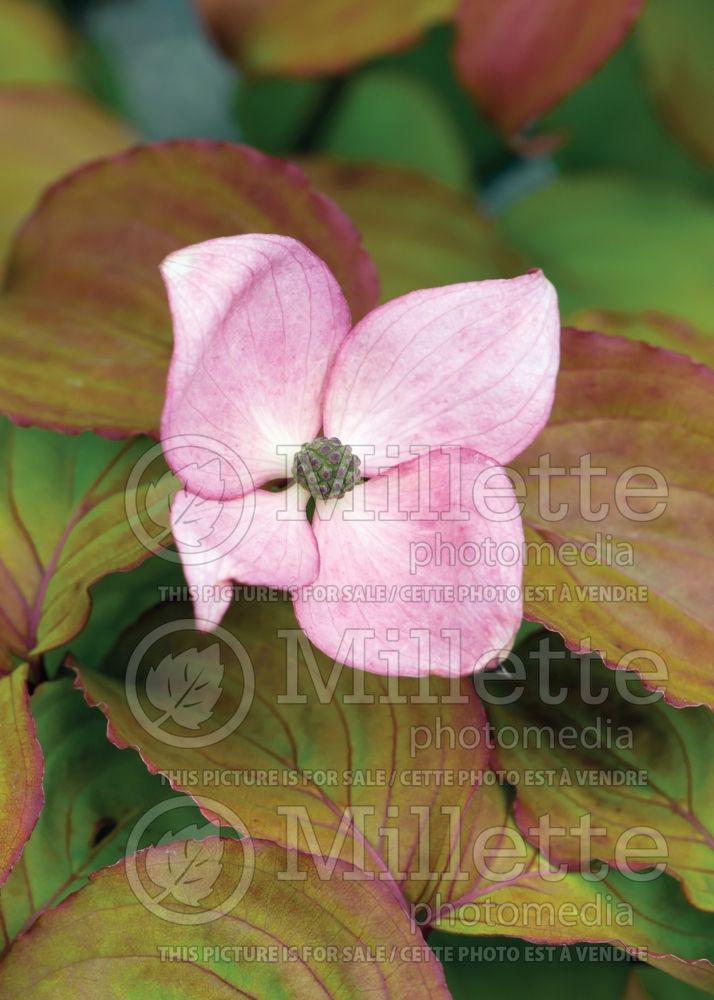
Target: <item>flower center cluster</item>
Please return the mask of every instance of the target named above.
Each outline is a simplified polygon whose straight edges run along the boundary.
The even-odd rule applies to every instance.
[[[337,438],[319,437],[309,443],[303,444],[293,461],[292,474],[296,481],[316,499],[323,499],[341,498],[356,485],[360,478],[360,459],[354,455],[350,446],[344,444]]]

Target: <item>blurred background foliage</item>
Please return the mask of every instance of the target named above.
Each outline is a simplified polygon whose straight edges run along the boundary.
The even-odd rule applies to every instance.
[[[0,274],[15,230],[48,184],[86,161],[121,150],[131,143],[184,137],[243,142],[300,163],[319,188],[332,196],[356,222],[379,269],[384,299],[418,287],[518,273],[528,266],[541,265],[558,287],[566,321],[667,346],[711,363],[714,326],[714,132],[711,127],[714,87],[711,50],[714,9],[713,0],[651,0],[633,31],[601,68],[533,126],[510,140],[490,124],[463,88],[453,68],[454,26],[438,22],[402,51],[370,56],[347,70],[311,76],[253,75],[220,53],[189,0],[0,0]],[[558,951],[548,962],[529,962],[522,943],[517,960],[444,963],[454,997],[521,996],[568,995],[679,1000],[701,993],[657,971],[622,961],[582,963]],[[105,642],[107,617],[130,620],[151,601],[157,567],[152,559],[136,572],[137,588],[129,594],[112,576],[98,586],[91,626],[72,646],[87,657],[95,641]],[[454,945],[454,937],[434,933],[433,944]],[[482,939],[482,947],[514,942]],[[62,652],[52,655],[55,670]]]
[[[598,317],[598,326],[681,349],[681,333],[709,335],[712,325],[712,151],[707,141],[714,76],[708,69],[701,41],[714,20],[714,10],[707,0],[653,0],[625,42],[600,69],[529,130],[510,142],[488,123],[457,79],[453,58],[454,26],[438,23],[412,45],[394,54],[377,55],[342,73],[296,78],[250,75],[221,55],[206,33],[196,8],[185,0],[0,0],[0,122],[9,142],[3,158],[0,238],[6,240],[43,185],[76,163],[125,145],[129,132],[140,141],[187,137],[242,141],[275,155],[302,159],[320,187],[336,199],[357,223],[380,270],[385,298],[417,286],[515,272],[527,265],[542,265],[558,285],[566,320],[591,323],[590,309],[613,313]],[[55,90],[55,104],[36,98],[38,85]],[[334,166],[360,164],[362,171]]]

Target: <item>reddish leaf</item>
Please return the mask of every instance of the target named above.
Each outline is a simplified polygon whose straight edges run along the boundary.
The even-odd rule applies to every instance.
[[[3,411],[14,420],[70,431],[90,429],[117,436],[157,430],[172,339],[169,312],[157,265],[170,251],[208,238],[245,232],[278,232],[299,238],[328,263],[340,282],[357,319],[376,303],[376,275],[352,224],[334,204],[313,190],[298,168],[245,147],[196,140],[149,146],[86,167],[54,187],[24,228],[13,250],[6,290],[0,302],[0,389]]]
[[[573,324],[581,329],[590,329],[648,343],[687,355],[707,365],[710,369],[714,369],[714,336],[705,333],[683,319],[656,311],[649,310],[639,313],[633,313],[596,309],[579,311],[573,318]]]
[[[593,73],[622,40],[642,8],[643,0],[479,0],[461,0],[457,21],[456,63],[463,82],[482,108],[504,132],[514,133],[547,111],[575,87]]]
[[[678,354],[609,336],[566,329],[563,334],[561,364],[553,412],[546,428],[514,465],[525,478],[528,495],[524,512],[527,552],[525,579],[526,616],[562,633],[571,649],[599,649],[609,665],[637,670],[649,687],[664,687],[666,700],[678,705],[714,704],[714,675],[710,668],[714,641],[711,611],[714,601],[711,564],[714,553],[714,484],[711,456],[714,445],[714,373]],[[539,473],[550,481],[550,497],[536,486],[540,459],[561,472]],[[590,479],[591,503],[581,501],[581,483]],[[626,489],[648,489],[649,497],[626,496]],[[591,468],[606,471],[587,473],[588,455]]]

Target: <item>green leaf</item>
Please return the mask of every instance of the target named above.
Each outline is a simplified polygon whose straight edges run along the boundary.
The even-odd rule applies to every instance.
[[[317,115],[321,123],[320,105],[330,84],[325,80],[294,80],[279,78],[241,78],[237,96],[237,109],[242,135],[247,143],[273,155],[286,155],[296,148],[304,131],[311,126]]]
[[[197,730],[201,724],[211,718],[216,703],[221,695],[224,670],[218,646],[214,645],[200,652],[168,654],[157,664],[150,669],[146,679],[146,694],[150,703],[161,712],[161,719],[169,719],[181,728]]]
[[[504,146],[503,137],[481,114],[456,77],[453,64],[453,52],[454,27],[452,23],[436,26],[416,45],[408,49],[382,57],[374,62],[376,68],[399,71],[415,77],[432,91],[449,110],[452,117],[456,120],[462,141],[468,148],[472,162],[482,179],[490,179],[496,170],[510,162],[513,154]]]
[[[178,844],[173,844],[170,850],[164,849],[172,842],[169,835],[155,846],[148,849],[145,857],[146,871],[152,883],[163,890],[162,896],[170,895],[177,901],[196,908],[210,895],[220,874],[225,845],[220,838],[212,838],[203,841],[183,840]]]
[[[605,174],[583,174],[561,177],[536,193],[511,205],[501,217],[501,230],[532,266],[540,266],[558,289],[563,314],[566,321],[576,310],[593,308],[626,311],[656,310],[682,319],[710,335],[713,331],[714,293],[710,279],[714,266],[714,209],[709,201],[695,197],[679,188],[654,183],[640,177],[631,179]]]
[[[377,293],[375,273],[351,223],[332,203],[314,191],[297,168],[244,147],[205,141],[179,141],[136,149],[120,157],[97,162],[57,184],[25,226],[13,250],[8,284],[0,301],[0,388],[3,411],[13,419],[71,431],[92,429],[115,436],[157,431],[171,346],[171,325],[165,292],[158,273],[159,262],[173,249],[211,238],[245,232],[278,232],[301,239],[332,268],[350,303],[355,321],[375,304]]]
[[[702,990],[696,988],[696,980],[692,980],[694,985],[676,981],[658,969],[647,966],[643,966],[633,971],[630,983],[630,990],[624,1000],[701,1000],[705,993],[711,994],[712,990],[706,988],[710,985],[703,977],[701,981]]]
[[[441,969],[421,938],[410,932],[408,917],[386,884],[335,878],[325,882],[308,854],[297,858],[305,878],[297,884],[279,879],[285,863],[284,851],[265,842],[247,848],[234,840],[223,843],[219,875],[201,904],[201,912],[217,919],[193,926],[180,920],[193,917],[195,908],[173,899],[174,923],[150,911],[133,889],[127,873],[141,870],[148,882],[171,887],[177,857],[174,845],[141,854],[96,875],[92,882],[59,908],[50,913],[12,948],[0,969],[0,990],[6,995],[68,1000],[96,987],[127,1000],[141,1000],[148,995],[175,999],[261,996],[312,1000],[318,995],[350,1000],[359,995],[380,998],[449,998]],[[246,874],[248,885],[242,897],[232,904]]]
[[[714,373],[679,355],[609,336],[566,329],[562,338],[561,364],[554,408],[547,426],[513,466],[524,478],[527,493],[523,515],[527,546],[525,572],[525,615],[561,633],[572,650],[599,650],[609,666],[624,666],[641,674],[648,688],[663,688],[666,700],[677,705],[714,704],[713,676],[709,668],[714,644],[710,609],[714,603],[710,566],[714,544],[714,485],[710,460],[714,438],[711,402]],[[537,483],[550,482],[550,496]],[[580,492],[589,483],[590,497]],[[634,493],[640,487],[648,496]]]
[[[329,116],[320,135],[320,148],[333,156],[349,160],[416,168],[436,180],[452,187],[464,190],[468,189],[470,169],[468,152],[448,106],[424,83],[414,76],[393,70],[381,69],[368,72],[350,81],[336,109]]]
[[[490,995],[510,999],[520,997],[526,990],[529,1000],[546,1000],[577,995],[580,1000],[616,1000],[632,1000],[623,996],[625,980],[631,967],[624,953],[611,946],[595,946],[594,954],[591,945],[584,943],[562,947],[537,945],[513,939],[482,937],[475,941],[465,936],[435,931],[429,937],[429,944],[443,964],[448,987],[454,1000],[483,1000]]]
[[[383,301],[416,289],[460,282],[515,275],[525,269],[520,259],[502,239],[491,224],[479,214],[470,199],[415,172],[390,167],[338,163],[322,158],[312,158],[302,163],[315,185],[333,198],[352,218],[362,233],[367,248],[375,261],[380,275]]]
[[[25,665],[9,676],[0,677],[0,731],[2,738],[0,761],[0,814],[4,818],[0,838],[0,885],[4,883],[19,858],[35,824],[43,804],[42,778],[43,772],[43,758],[30,711],[27,685],[29,668]]]
[[[89,618],[81,632],[45,656],[45,665],[49,676],[55,676],[70,650],[81,662],[93,667],[99,666],[121,633],[143,613],[171,594],[186,586],[179,562],[168,561],[160,556],[151,556],[135,569],[109,574],[90,588],[91,606]]]
[[[59,17],[38,0],[0,0],[0,84],[70,82],[75,74],[72,66],[73,50],[72,40]]]
[[[632,35],[626,42],[591,79],[578,88],[542,122],[542,129],[547,132],[560,132],[566,141],[556,154],[557,162],[570,171],[603,169],[613,171],[623,170],[644,178],[687,187],[694,193],[710,194],[714,192],[714,177],[679,144],[674,142],[651,97],[643,86],[641,61],[636,42],[651,9],[649,4]]]

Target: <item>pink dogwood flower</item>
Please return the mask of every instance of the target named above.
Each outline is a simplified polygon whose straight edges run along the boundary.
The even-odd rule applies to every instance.
[[[380,673],[455,675],[467,673],[509,649],[522,617],[523,528],[511,481],[502,468],[531,442],[550,416],[559,361],[559,318],[555,291],[539,270],[508,280],[478,281],[412,292],[378,307],[352,327],[348,305],[329,267],[299,241],[275,235],[245,235],[208,241],[171,254],[162,266],[173,318],[175,340],[160,431],[168,463],[186,486],[171,504],[174,533],[200,628],[218,625],[231,600],[230,581],[290,589],[298,622],[315,645],[339,662]],[[210,560],[192,558],[206,529],[201,517],[184,516],[209,501],[217,502],[209,530],[218,544]],[[288,479],[287,489],[275,490],[275,481]],[[305,514],[314,499],[312,520]]]

